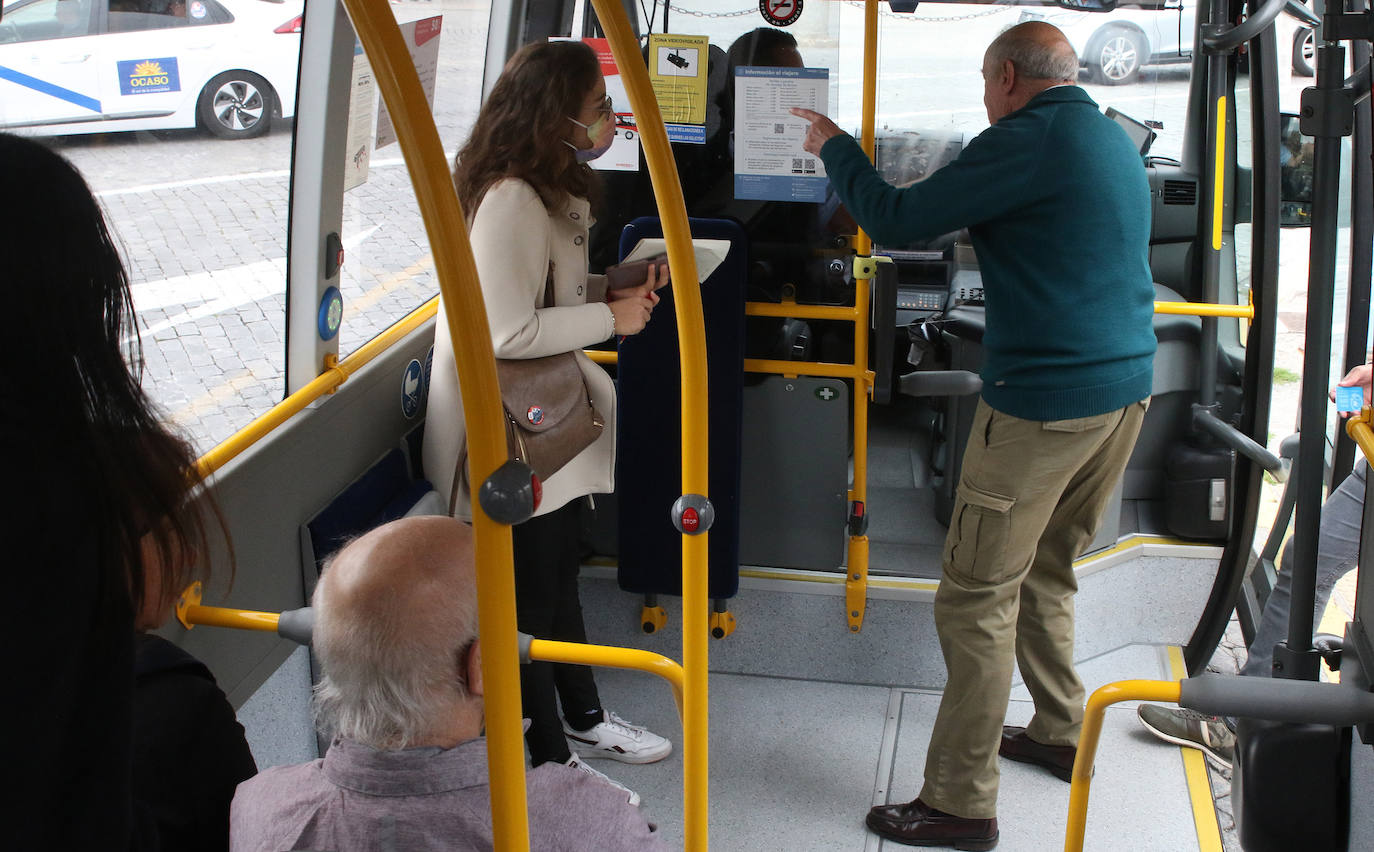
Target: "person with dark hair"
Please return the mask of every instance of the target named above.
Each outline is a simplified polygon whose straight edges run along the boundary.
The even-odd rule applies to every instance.
[[[334,738],[325,757],[305,764],[272,768],[238,786],[232,809],[232,848],[237,852],[277,852],[291,848],[341,851],[491,850],[493,841],[486,741],[482,734],[484,708],[472,532],[465,524],[449,517],[413,517],[385,524],[346,545],[325,568],[312,600],[316,618],[312,641],[324,674],[315,691],[314,709],[317,725]],[[571,767],[545,762],[525,774],[530,849],[600,852],[665,849],[661,837],[624,789]]]
[[[1152,328],[1154,291],[1149,267],[1150,191],[1137,146],[1077,85],[1078,57],[1061,30],[1036,20],[1009,28],[990,43],[983,60],[984,103],[990,125],[952,162],[912,186],[898,188],[884,182],[855,140],[814,110],[792,109],[812,124],[802,146],[821,157],[836,191],[856,220],[877,242],[894,245],[968,228],[979,261],[986,300],[982,392],[969,432],[933,612],[948,675],[925,760],[924,786],[911,802],[878,805],[866,817],[867,826],[882,837],[908,844],[991,850],[997,842],[998,757],[1039,765],[1061,780],[1070,780],[1084,712],[1085,689],[1074,668],[1074,560],[1091,541],[1135,445],[1150,400],[1156,343]],[[1004,725],[1013,669],[1017,665],[1034,700],[1035,714],[1025,728]],[[1091,234],[1080,226],[1091,217]]]
[[[585,163],[607,151],[615,128],[612,107],[595,52],[582,42],[561,41],[526,45],[509,60],[455,160],[454,181],[467,222],[497,359],[529,359],[573,351],[595,407],[605,420],[601,436],[543,482],[542,500],[535,516],[513,529],[517,620],[520,630],[539,638],[586,642],[578,589],[580,497],[611,491],[614,485],[615,397],[611,378],[580,351],[615,335],[632,335],[644,328],[659,297],[653,291],[667,283],[667,272],[650,271],[643,285],[607,292],[604,277],[588,275],[589,197],[595,194],[595,175]],[[584,754],[640,764],[661,760],[671,752],[670,742],[603,709],[590,668],[536,662],[521,668],[523,709],[532,722],[526,736],[533,765],[560,761],[590,770],[569,749],[570,738]],[[426,476],[442,494],[450,494],[450,512],[463,519],[471,516],[465,466],[463,411],[447,324],[438,323],[423,453]]]
[[[32,650],[10,654],[10,681],[25,690],[24,700],[8,702],[13,736],[7,750],[17,783],[7,796],[6,844],[15,849],[158,848],[156,808],[141,804],[134,714],[136,617],[150,624],[165,620],[177,595],[193,579],[208,575],[206,511],[214,512],[203,489],[189,478],[196,457],[190,445],[167,427],[140,385],[141,356],[128,277],[101,211],[81,175],[64,158],[28,139],[0,133],[0,246],[13,316],[0,345],[0,432],[11,455],[6,462],[5,553],[11,566],[6,593],[16,603],[5,620],[5,646]]]

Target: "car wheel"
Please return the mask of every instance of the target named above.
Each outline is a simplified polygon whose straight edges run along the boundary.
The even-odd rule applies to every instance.
[[[264,134],[269,128],[275,105],[275,95],[270,85],[259,75],[245,71],[230,71],[218,75],[210,80],[202,90],[198,102],[198,115],[201,123],[213,135],[227,139],[253,138]]]
[[[1087,63],[1092,81],[1106,85],[1119,85],[1131,83],[1137,79],[1141,66],[1148,60],[1148,49],[1142,36],[1137,31],[1121,28],[1111,28],[1096,37],[1089,51]]]
[[[1295,32],[1293,40],[1292,65],[1293,74],[1303,77],[1313,77],[1315,72],[1315,30],[1308,28],[1301,28]]]

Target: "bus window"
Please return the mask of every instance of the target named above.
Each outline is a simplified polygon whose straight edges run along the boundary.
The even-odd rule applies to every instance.
[[[338,354],[342,358],[438,293],[433,261],[409,176],[388,121],[372,106],[379,102],[375,89],[367,104],[356,98],[350,120],[363,126],[351,128],[346,163],[342,238],[346,255],[339,284],[345,301]],[[489,15],[487,4],[436,7],[429,2],[392,2],[393,11],[421,65],[432,62],[433,110],[449,164],[465,139],[479,109],[483,75],[482,52],[472,46],[486,44]],[[365,54],[355,56],[355,80],[366,64]]]

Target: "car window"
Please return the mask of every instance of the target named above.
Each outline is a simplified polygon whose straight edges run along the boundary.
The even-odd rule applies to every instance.
[[[113,32],[127,32],[153,30],[227,22],[233,19],[222,6],[209,0],[110,0],[109,17],[108,31]]]
[[[64,38],[88,35],[93,33],[91,9],[94,0],[34,0],[36,1],[6,11],[3,19],[0,23],[0,43],[13,43]]]

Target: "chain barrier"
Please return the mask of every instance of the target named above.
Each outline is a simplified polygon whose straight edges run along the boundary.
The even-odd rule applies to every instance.
[[[684,8],[669,4],[668,8],[674,13],[700,18],[719,19],[741,17],[759,13],[758,6],[747,9],[729,12],[705,12],[697,10]]]
[[[1010,5],[996,5],[990,10],[954,16],[927,16],[910,13],[894,13],[889,9],[879,8],[880,16],[900,21],[953,22],[981,18],[1012,10],[1018,7]],[[721,19],[742,17],[759,13],[757,7],[728,12],[708,12],[685,8],[669,4],[672,13],[701,18]],[[846,0],[848,5],[858,8],[864,8],[866,4],[861,0]]]

